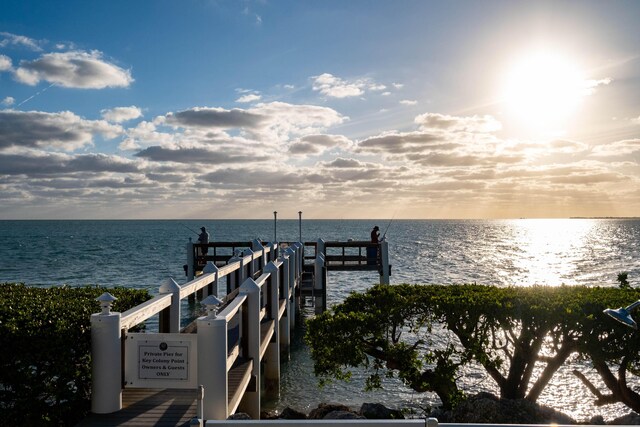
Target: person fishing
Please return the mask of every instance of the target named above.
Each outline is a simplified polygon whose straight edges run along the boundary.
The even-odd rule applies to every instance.
[[[374,243],[379,243],[379,239],[380,235],[379,231],[379,227],[377,225],[372,229],[371,234],[371,242]]]
[[[203,244],[205,245],[209,243],[210,236],[205,227],[204,226],[200,228],[201,232],[198,236],[198,243]],[[209,247],[205,246],[201,248],[202,252],[202,255],[206,255],[208,251],[208,248]]]

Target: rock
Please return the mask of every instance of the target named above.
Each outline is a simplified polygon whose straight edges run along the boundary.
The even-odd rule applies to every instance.
[[[606,423],[603,417],[604,416],[598,415],[593,417],[589,420],[589,424],[592,425],[606,425]]]
[[[286,407],[282,412],[279,417],[281,419],[288,419],[292,420],[305,419],[307,418],[307,415],[301,412],[296,410],[289,407]]]
[[[245,413],[240,412],[231,415],[226,419],[229,420],[249,420],[253,419],[249,415]]]
[[[336,411],[332,411],[325,415],[326,416],[322,419],[331,419],[335,420],[342,419],[366,419],[366,418],[362,416],[352,412],[351,411],[335,410]]]
[[[576,424],[577,422],[570,417],[566,415],[547,407],[533,403],[524,399],[501,399],[489,393],[480,393],[462,402],[452,411],[435,410],[431,416],[438,418],[439,422],[456,423],[529,424],[547,424],[551,423],[562,424]]]
[[[350,412],[350,408],[344,405],[336,404],[320,403],[317,408],[312,410],[308,415],[308,419],[324,419],[327,414],[334,411],[343,411]]]
[[[359,413],[364,417],[368,419],[404,419],[404,417],[400,411],[390,409],[383,405],[378,403],[363,403],[360,409]]]
[[[639,425],[640,423],[640,414],[638,414],[634,412],[628,414],[610,421],[609,424],[614,425]]]

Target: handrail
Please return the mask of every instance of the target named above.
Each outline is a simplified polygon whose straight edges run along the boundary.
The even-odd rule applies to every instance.
[[[150,317],[158,313],[171,305],[172,298],[172,294],[161,294],[145,302],[122,313],[120,322],[122,329],[128,329],[146,320]]]
[[[180,296],[181,300],[198,291],[217,279],[215,276],[216,273],[207,273],[198,277],[191,281],[181,285]]]
[[[239,295],[230,302],[225,308],[225,309],[218,313],[217,316],[219,318],[224,318],[226,322],[229,322],[237,313],[244,302],[247,298],[247,295],[243,294],[244,295]]]

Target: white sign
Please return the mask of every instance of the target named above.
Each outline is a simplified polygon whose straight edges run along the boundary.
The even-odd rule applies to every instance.
[[[197,372],[196,366],[197,352],[196,348],[197,340],[197,334],[141,334],[133,333],[127,335],[125,350],[125,379],[127,387],[180,388],[196,388]]]

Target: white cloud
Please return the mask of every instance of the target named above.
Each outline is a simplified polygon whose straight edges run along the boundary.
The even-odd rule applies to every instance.
[[[399,101],[401,103],[399,104],[410,106],[417,105],[418,102],[415,100],[410,100],[407,99]]]
[[[15,99],[13,97],[9,96],[8,96],[4,98],[1,103],[5,106],[10,106],[14,104],[15,103]]]
[[[313,76],[313,82],[312,89],[319,92],[323,95],[335,98],[343,98],[361,96],[367,91],[381,91],[387,88],[386,86],[374,82],[368,78],[358,79],[351,81],[344,80],[329,73],[325,73],[318,76]]]
[[[6,32],[0,32],[0,47],[17,46],[25,47],[29,49],[34,51],[38,51],[42,50],[39,42],[31,38]]]
[[[34,111],[26,112],[10,110],[0,110],[0,149],[12,147],[33,148],[50,148],[71,151],[92,144],[94,136],[99,134],[110,139],[117,137],[123,133],[123,129],[117,125],[113,125],[101,120],[96,121],[86,120],[68,111],[57,113],[51,113]]]
[[[337,147],[345,149],[352,149],[353,144],[349,139],[341,135],[315,134],[317,135],[307,135],[294,142],[289,148],[289,152],[294,155],[315,155],[323,152],[331,148]]]
[[[121,123],[130,120],[136,119],[142,116],[142,112],[140,108],[135,106],[130,106],[128,107],[118,107],[111,109],[105,109],[101,111],[102,117],[106,120],[110,122]]]
[[[396,89],[400,89],[404,87],[404,84],[400,83],[392,83],[392,86]]]
[[[28,85],[35,85],[43,80],[56,85],[69,88],[96,89],[101,89],[109,87],[127,87],[134,81],[129,70],[125,70],[104,60],[102,52],[96,51],[87,52],[81,51],[71,51],[62,53],[48,53],[33,61],[22,61],[15,74],[17,80]]]
[[[253,93],[249,94],[247,94],[242,96],[238,98],[235,102],[240,103],[250,103],[255,101],[259,101],[261,99],[261,95]]]
[[[12,66],[12,63],[11,58],[5,55],[0,54],[0,71],[6,71],[11,70]]]
[[[414,122],[419,125],[421,130],[442,130],[452,132],[474,132],[489,133],[499,131],[502,127],[501,123],[491,116],[464,116],[466,117],[453,116],[437,113],[426,113],[415,117]]]

